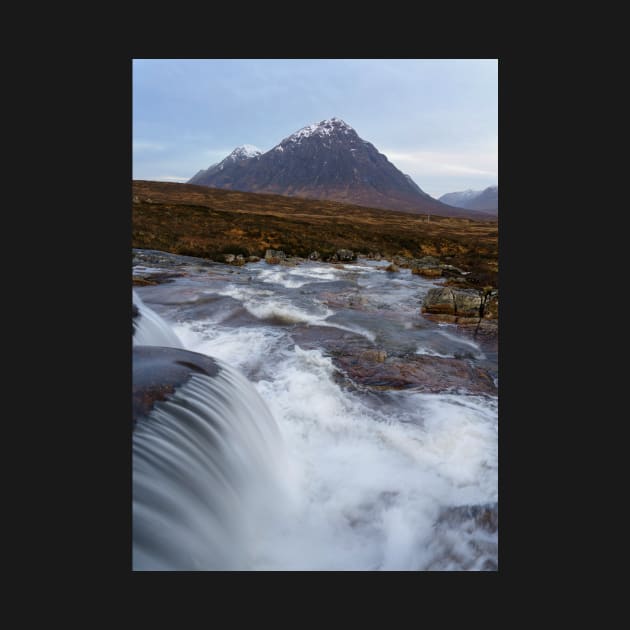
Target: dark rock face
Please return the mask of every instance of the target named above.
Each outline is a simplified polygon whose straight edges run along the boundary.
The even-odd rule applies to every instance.
[[[136,425],[138,419],[148,415],[156,402],[168,399],[176,389],[185,383],[193,373],[200,373],[209,376],[216,376],[220,369],[214,360],[207,356],[182,349],[153,346],[133,346],[132,407],[132,430]]]
[[[360,138],[354,129],[341,120],[334,118],[301,129],[264,154],[235,155],[238,149],[219,164],[197,174],[187,183],[247,192],[263,192],[310,198],[332,200],[421,214],[427,213],[445,216],[474,216],[482,219],[481,214],[445,205],[429,196],[395,166],[370,143]]]

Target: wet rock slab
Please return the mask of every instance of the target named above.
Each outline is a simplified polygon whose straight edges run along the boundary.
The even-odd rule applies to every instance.
[[[416,389],[423,392],[435,393],[453,391],[466,391],[470,393],[496,395],[497,389],[491,376],[486,370],[475,366],[468,360],[425,356],[385,357],[376,351],[368,352],[360,351],[349,354],[333,357],[333,361],[354,383],[377,389]]]
[[[180,349],[155,346],[135,346],[133,350],[132,401],[132,429],[135,427],[139,418],[148,416],[156,402],[166,400],[195,373],[204,374],[208,376],[216,376],[220,369],[214,360],[207,356],[198,353]]]

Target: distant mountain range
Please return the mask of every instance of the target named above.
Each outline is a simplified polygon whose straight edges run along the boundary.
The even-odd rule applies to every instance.
[[[371,207],[398,210],[418,214],[433,214],[444,216],[489,218],[493,216],[445,204],[433,198],[421,189],[410,177],[399,170],[370,143],[362,139],[352,127],[339,118],[332,118],[302,128],[265,153],[250,145],[239,146],[222,161],[196,173],[187,183],[246,192],[272,193],[289,196],[338,201]]]
[[[438,200],[443,203],[464,209],[477,210],[498,214],[498,186],[491,186],[483,190],[476,191],[471,189],[464,191],[448,193],[441,196]]]

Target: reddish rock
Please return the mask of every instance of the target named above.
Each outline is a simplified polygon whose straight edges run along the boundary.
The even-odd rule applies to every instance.
[[[347,355],[334,358],[334,362],[354,383],[380,390],[389,389],[404,389],[413,388],[419,391],[436,393],[440,392],[462,390],[477,394],[496,394],[497,390],[492,377],[484,370],[472,365],[465,360],[458,359],[418,356],[401,358],[393,357],[381,362],[366,360],[365,353],[354,355]]]

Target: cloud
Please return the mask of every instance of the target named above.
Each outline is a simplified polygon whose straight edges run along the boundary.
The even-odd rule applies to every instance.
[[[169,176],[163,175],[165,176],[161,176],[154,178],[154,181],[164,181],[183,182],[187,182],[190,178],[191,177]]]
[[[418,176],[437,175],[483,175],[497,177],[498,169],[498,156],[496,152],[452,152],[424,151],[402,152],[394,150],[383,150],[382,152],[398,167],[405,172],[410,171]]]

